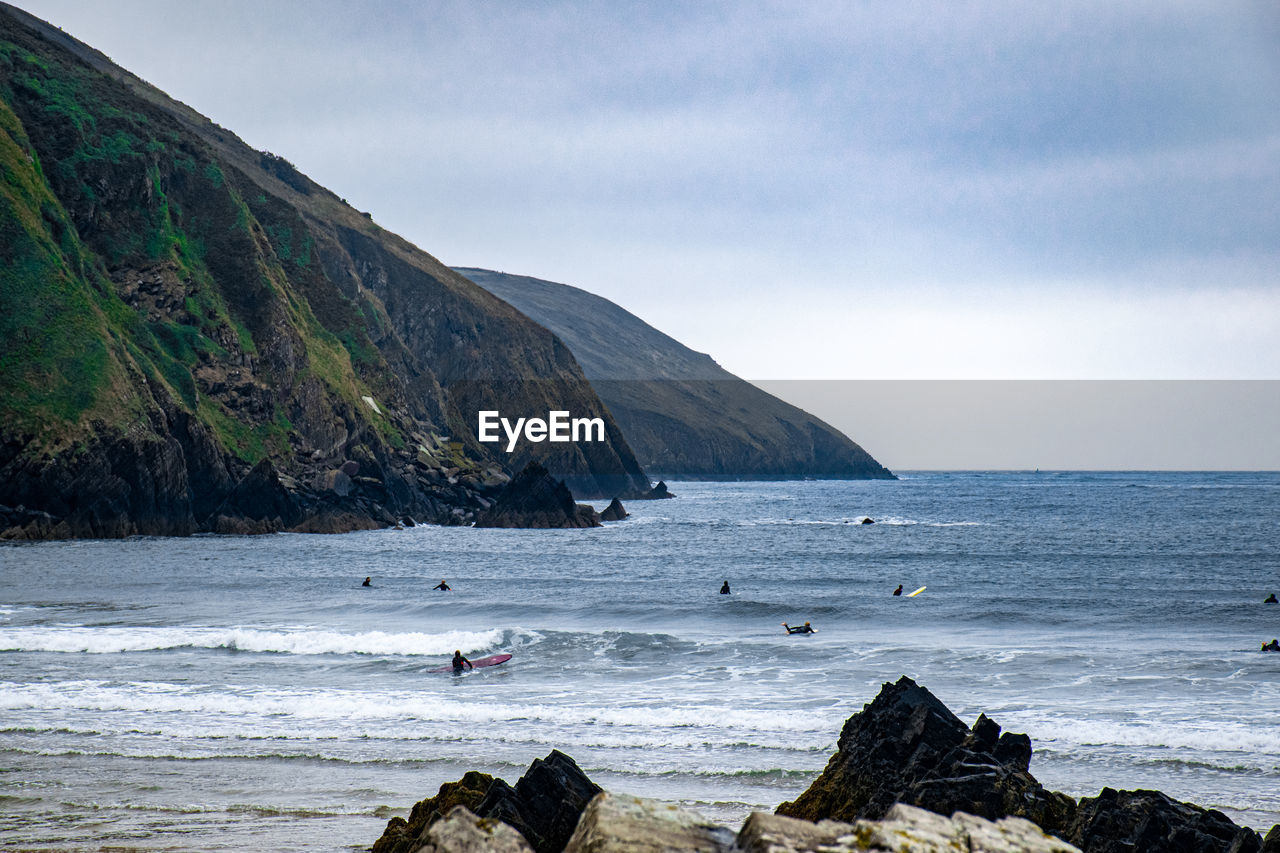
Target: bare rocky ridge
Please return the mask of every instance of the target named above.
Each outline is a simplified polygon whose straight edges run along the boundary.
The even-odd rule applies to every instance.
[[[894,476],[853,441],[826,423],[744,381],[718,365],[710,356],[692,350],[611,302],[578,288],[534,278],[460,266],[457,270],[553,331],[568,345],[592,385],[614,415],[644,468],[655,476],[690,479],[886,479]]]

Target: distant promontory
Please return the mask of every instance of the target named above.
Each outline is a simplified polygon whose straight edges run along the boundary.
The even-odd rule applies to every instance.
[[[454,269],[555,333],[567,345],[599,397],[605,402],[642,467],[651,475],[674,479],[893,479],[894,475],[843,433],[808,413],[748,383],[721,367],[708,355],[694,351],[610,301],[579,288],[535,278],[459,266]]]

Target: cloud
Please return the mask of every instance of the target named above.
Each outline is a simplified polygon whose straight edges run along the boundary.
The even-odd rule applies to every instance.
[[[848,364],[849,346],[830,319],[856,307],[859,325],[880,330],[918,319],[941,349],[935,371],[952,369],[945,352],[968,346],[960,329],[978,328],[1020,344],[990,342],[981,372],[1068,374],[1086,361],[1067,344],[1103,316],[1125,316],[1153,349],[1110,345],[1091,349],[1088,369],[1119,376],[1148,375],[1152,350],[1169,356],[1166,369],[1252,376],[1275,365],[1277,344],[1258,344],[1250,312],[1273,309],[1280,276],[1280,12],[1268,4],[1188,2],[1027,4],[992,0],[954,4],[750,3],[711,2],[686,4],[383,2],[165,4],[152,0],[123,0],[108,7],[67,0],[29,0],[26,5],[246,138],[287,158],[379,221],[450,263],[486,266],[565,281],[608,296],[747,375],[758,365],[750,323],[768,322],[778,364],[792,377],[817,363]],[[1202,346],[1203,327],[1176,321],[1184,309],[1243,326]],[[901,360],[890,336],[871,336],[884,355],[861,363],[885,366]]]

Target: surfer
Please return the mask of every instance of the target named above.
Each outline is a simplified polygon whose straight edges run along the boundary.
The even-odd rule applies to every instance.
[[[719,591],[719,594],[724,595],[730,594],[730,587],[729,583],[726,579]]]
[[[1268,643],[1263,643],[1261,649],[1264,652],[1280,652],[1280,639],[1274,639]]]
[[[899,584],[893,592],[892,595],[895,596],[901,596],[903,592],[903,585]]]
[[[467,658],[463,656],[460,650],[455,650],[452,660],[452,667],[455,675],[463,673],[464,666],[468,669],[474,669],[474,665]]]
[[[1263,603],[1268,604],[1275,604],[1280,603],[1277,599],[1276,593],[1272,593],[1265,599]]]
[[[803,626],[792,627],[785,622],[781,623],[789,635],[794,634],[811,634],[816,633],[816,629],[812,628],[809,622],[807,620]]]
[[[362,584],[363,587],[371,587],[371,577],[366,577]]]
[[[433,590],[447,591],[451,591],[451,588],[443,578],[437,586],[433,587]]]

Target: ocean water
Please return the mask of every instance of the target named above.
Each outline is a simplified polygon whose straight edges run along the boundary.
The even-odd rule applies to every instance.
[[[1260,653],[1260,643],[1280,634],[1280,607],[1260,603],[1280,586],[1280,474],[919,473],[895,482],[673,483],[678,500],[631,505],[632,519],[592,531],[517,531],[422,527],[331,536],[207,537],[0,545],[0,846],[9,849],[355,850],[368,847],[391,817],[472,768],[515,780],[531,760],[559,747],[605,788],[677,802],[729,823],[798,795],[824,766],[846,718],[904,673],[930,689],[968,724],[981,712],[1033,740],[1032,772],[1046,785],[1080,797],[1110,787],[1155,787],[1264,831],[1280,819],[1280,655]],[[473,656],[510,651],[509,664],[462,675],[428,674],[457,648]],[[819,633],[791,638],[779,623],[809,620]],[[912,599],[889,596],[898,583],[927,591]],[[455,591],[431,591],[443,577]]]

